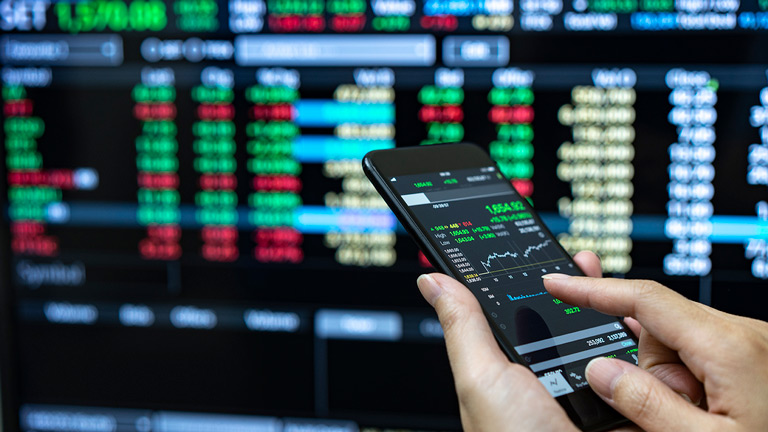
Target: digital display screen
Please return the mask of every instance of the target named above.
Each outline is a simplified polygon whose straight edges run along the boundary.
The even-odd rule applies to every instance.
[[[524,198],[517,193],[495,167],[398,176],[389,179],[389,184],[396,191],[443,259],[477,297],[496,330],[511,344],[514,351],[537,376],[554,397],[560,396],[588,386],[584,372],[587,362],[597,356],[617,357],[637,363],[637,347],[624,326],[616,318],[566,304],[548,294],[544,288],[541,276],[549,273],[580,274],[569,257],[545,229]]]
[[[768,1],[759,0],[0,0],[2,115],[0,154],[0,383],[4,430],[67,432],[105,430],[172,432],[194,423],[199,432],[213,432],[222,423],[238,430],[460,430],[459,410],[439,322],[414,285],[416,277],[432,269],[363,174],[359,160],[370,150],[465,141],[482,146],[569,253],[587,249],[600,254],[605,275],[657,280],[685,296],[728,312],[768,319],[764,298],[768,263]],[[476,273],[513,265],[510,248],[495,247],[471,262]],[[459,244],[468,251],[494,239]],[[528,255],[551,253],[551,243]],[[583,311],[563,318],[576,321]]]

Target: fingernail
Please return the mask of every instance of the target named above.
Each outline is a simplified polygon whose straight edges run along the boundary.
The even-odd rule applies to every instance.
[[[433,306],[435,302],[442,292],[442,288],[434,279],[434,278],[427,274],[423,274],[417,278],[417,284],[424,298]]]
[[[699,406],[701,402],[700,400],[695,402],[686,394],[684,393],[678,393],[683,399],[695,406]]]
[[[566,279],[570,277],[569,275],[557,273],[554,273],[550,274],[546,274],[541,276],[541,278],[545,280],[556,279]]]
[[[588,381],[593,390],[601,396],[608,399],[612,399],[614,386],[617,381],[625,372],[623,368],[618,364],[618,360],[614,360],[602,357],[591,360],[588,364],[585,371]]]

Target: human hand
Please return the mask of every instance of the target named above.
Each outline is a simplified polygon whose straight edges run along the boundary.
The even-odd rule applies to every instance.
[[[593,390],[611,406],[647,431],[714,430],[721,431],[768,431],[768,323],[724,313],[690,300],[655,282],[636,280],[602,279],[550,275],[545,282],[546,289],[555,297],[573,305],[592,308],[607,314],[634,317],[641,326],[639,349],[640,367],[616,359],[600,358],[592,360],[587,367],[586,376]],[[704,399],[701,409],[686,401],[677,394],[685,394],[693,401]],[[637,323],[628,320],[632,329],[637,330]]]
[[[463,430],[499,431],[513,428],[520,431],[578,431],[565,412],[530,370],[522,365],[510,362],[499,347],[477,300],[465,286],[449,276],[435,273],[421,276],[418,281],[419,288],[424,297],[436,310],[443,328],[449,358],[454,377],[460,408]],[[586,274],[597,277],[601,276],[600,263],[596,256],[590,253],[580,253],[573,258]]]
[[[768,323],[729,315],[690,301],[655,283],[642,281],[598,280],[587,278],[567,278],[544,281],[554,295],[571,304],[594,308],[613,315],[630,314],[649,324],[645,329],[631,317],[624,321],[640,338],[639,351],[640,365],[646,372],[626,362],[608,359],[596,359],[590,364],[588,378],[595,389],[615,408],[648,430],[722,429],[727,430],[768,430],[766,423],[768,380],[764,362],[768,348]],[[419,279],[419,286],[424,296],[437,310],[444,328],[449,356],[454,373],[464,428],[468,430],[502,430],[513,426],[519,430],[576,430],[563,411],[528,369],[508,361],[498,347],[476,300],[464,286],[443,274]],[[581,252],[573,258],[586,274],[595,278],[601,275],[599,258],[588,252]],[[702,401],[706,387],[707,397],[703,405],[708,411],[695,407],[675,395],[680,394],[695,402]],[[621,289],[612,291],[616,283]],[[617,370],[620,377],[611,377]],[[680,343],[685,349],[675,349]],[[616,295],[624,302],[616,302]]]

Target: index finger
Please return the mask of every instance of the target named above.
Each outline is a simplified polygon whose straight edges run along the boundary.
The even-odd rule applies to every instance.
[[[695,343],[685,344],[702,332],[712,332],[711,325],[705,317],[705,312],[692,301],[656,282],[641,280],[611,279],[602,279],[551,274],[545,277],[544,286],[553,296],[570,304],[591,308],[610,315],[629,316],[638,320],[642,326],[664,344],[677,352],[698,347]]]

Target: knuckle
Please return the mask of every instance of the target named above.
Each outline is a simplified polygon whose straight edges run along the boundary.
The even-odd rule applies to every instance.
[[[655,281],[647,280],[638,280],[635,286],[636,291],[639,296],[647,297],[651,297],[657,294],[664,286]]]
[[[723,354],[725,358],[733,358],[730,360],[736,360],[746,354],[752,347],[752,332],[742,326],[734,324],[725,320],[723,320],[717,323],[720,331],[717,337],[712,337],[708,340],[709,344]]]
[[[658,282],[647,280],[639,280],[634,286],[634,296],[636,300],[635,308],[641,308],[647,311],[653,311],[657,314],[669,307],[673,307],[671,300],[676,300],[674,295],[670,296],[671,290]]]
[[[761,334],[753,328],[745,327],[741,327],[738,332],[733,333],[738,335],[735,339],[739,341],[739,346],[743,347],[745,353],[743,353],[746,358],[764,358],[768,357],[768,340]]]
[[[768,357],[768,335],[759,324],[764,323],[754,320],[746,319],[739,317],[724,315],[719,311],[708,311],[707,318],[711,321],[715,321],[719,331],[710,337],[707,342],[713,347],[722,352],[724,356],[729,357],[736,361],[746,358],[764,358]]]

